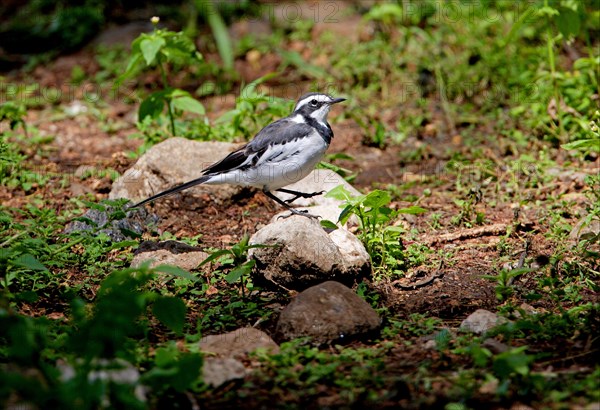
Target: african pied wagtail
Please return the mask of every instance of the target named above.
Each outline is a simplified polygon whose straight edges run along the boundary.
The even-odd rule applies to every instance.
[[[289,210],[293,214],[316,218],[305,211],[299,211],[290,207],[289,203],[299,198],[311,198],[324,192],[305,193],[282,188],[306,177],[323,157],[333,137],[333,132],[327,121],[327,116],[333,104],[345,101],[345,98],[334,98],[327,94],[315,93],[307,93],[299,99],[291,115],[273,122],[264,128],[247,144],[202,171],[203,176],[159,193],[132,206],[138,207],[162,197],[176,193],[199,184],[230,184],[260,188],[268,197]],[[284,201],[275,196],[272,190],[295,195],[292,199]]]

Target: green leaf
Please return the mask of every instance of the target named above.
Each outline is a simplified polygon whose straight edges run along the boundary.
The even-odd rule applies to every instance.
[[[525,353],[527,346],[522,346],[499,354],[494,358],[493,369],[497,376],[502,379],[507,379],[514,373],[516,373],[524,376],[529,373],[529,365],[534,359],[534,357]]]
[[[140,64],[142,59],[142,55],[138,53],[139,54],[133,54],[124,73],[120,75],[117,79],[113,88],[117,88],[118,86],[122,84],[125,79],[133,76],[140,68]]]
[[[31,254],[27,253],[19,256],[14,260],[12,262],[13,265],[23,267],[31,270],[42,271],[48,271],[48,269]]]
[[[562,148],[568,150],[580,150],[584,151],[587,150],[596,152],[600,152],[600,139],[596,138],[586,139],[578,140],[565,144],[561,145]]]
[[[364,200],[363,203],[365,207],[374,208],[380,208],[390,203],[391,199],[389,192],[380,190],[375,190],[368,194]]]
[[[301,72],[311,77],[316,78],[325,78],[329,75],[324,69],[318,66],[309,63],[303,58],[301,54],[296,51],[290,51],[282,49],[278,49],[278,53],[279,53],[282,59],[282,64],[285,68],[290,65],[294,66]]]
[[[241,278],[241,277],[250,273],[255,264],[255,260],[250,260],[245,263],[233,269],[225,276],[225,280],[230,284],[235,282]]]
[[[330,229],[334,230],[339,228],[335,223],[329,220],[321,220],[320,223],[322,227],[326,229]]]
[[[341,201],[350,201],[352,198],[352,194],[346,189],[344,185],[340,184],[329,191],[324,197],[337,199]]]
[[[215,40],[219,54],[223,62],[224,67],[228,70],[233,69],[234,59],[234,54],[228,30],[219,12],[212,2],[206,2],[203,6],[208,7],[207,14],[207,19]]]
[[[223,256],[228,255],[232,255],[232,251],[225,249],[221,250],[219,250],[212,253],[203,261],[201,262],[199,266],[205,265],[205,264],[213,261]]]
[[[164,108],[166,102],[165,97],[165,93],[162,91],[152,93],[152,94],[142,101],[138,113],[138,121],[142,122],[147,116],[151,117],[152,119],[156,119],[160,115]]]
[[[191,112],[201,115],[205,115],[205,109],[203,105],[198,101],[192,97],[188,95],[189,96],[183,96],[175,98],[171,101],[171,106],[176,109],[184,111]]]
[[[338,216],[338,220],[341,224],[345,224],[348,220],[352,214],[356,206],[352,205],[347,205],[342,211],[339,217]]]
[[[198,280],[198,278],[191,274],[187,271],[177,266],[163,264],[154,268],[154,271],[159,272],[165,273],[176,277],[180,277],[186,279],[194,281],[194,282]]]
[[[579,34],[581,26],[580,18],[578,14],[574,11],[570,9],[561,9],[560,14],[556,18],[556,22],[560,33],[566,38],[570,38]]]
[[[160,322],[171,330],[178,334],[182,334],[185,323],[186,308],[185,304],[181,299],[174,297],[160,297],[153,303],[153,313]]]
[[[414,214],[412,215],[421,214],[427,212],[427,209],[422,208],[418,206],[409,206],[411,207],[402,208],[396,211],[397,213],[402,214]]]
[[[160,37],[151,37],[153,38],[148,38],[141,41],[140,45],[140,49],[145,60],[147,65],[149,66],[153,64],[156,58],[156,55],[165,44],[166,43],[164,39]]]
[[[535,7],[526,7],[525,11],[513,25],[509,33],[506,37],[502,44],[503,48],[504,47],[509,44],[512,44],[514,37],[521,27],[523,27],[528,20],[535,12]]]
[[[156,365],[142,376],[142,381],[157,390],[173,387],[176,391],[182,392],[190,388],[198,380],[203,361],[202,357],[199,353],[168,354],[168,352],[161,352],[159,357],[157,351],[157,358]]]

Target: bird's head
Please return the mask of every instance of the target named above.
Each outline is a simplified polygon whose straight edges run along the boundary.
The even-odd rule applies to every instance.
[[[294,114],[299,114],[310,117],[321,123],[326,122],[327,116],[332,105],[346,100],[343,98],[334,98],[328,94],[316,93],[308,93],[300,97],[294,109]]]

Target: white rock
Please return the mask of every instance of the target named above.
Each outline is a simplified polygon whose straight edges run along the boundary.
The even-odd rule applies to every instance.
[[[484,309],[478,309],[467,317],[460,325],[461,330],[469,331],[476,334],[484,334],[493,328],[506,322],[506,319],[494,313]]]
[[[279,353],[279,346],[263,331],[250,327],[244,327],[228,333],[222,334],[205,336],[200,340],[199,345],[200,350],[204,352],[218,355],[222,357],[240,357],[259,349],[264,349],[269,350],[273,353]]]
[[[335,280],[350,285],[371,273],[370,258],[361,242],[351,233],[340,228],[328,233],[320,225],[318,221],[301,216],[292,216],[285,219],[279,219],[267,225],[254,234],[250,240],[250,244],[257,244],[276,245],[271,247],[250,249],[249,256],[256,260],[255,277],[259,282],[266,280],[288,289],[301,290],[318,283],[330,280]]]
[[[189,270],[196,269],[208,256],[207,252],[199,251],[189,252],[177,254],[172,253],[164,249],[159,249],[159,250],[147,252],[143,252],[135,255],[131,263],[131,267],[137,267],[146,261],[150,261],[150,269],[160,265],[172,265],[177,266],[185,270]]]
[[[342,210],[343,201],[333,198],[326,197],[327,193],[341,184],[353,196],[362,195],[356,189],[338,174],[330,170],[324,169],[315,169],[305,178],[295,183],[285,187],[285,189],[307,193],[319,192],[324,191],[322,195],[318,195],[311,198],[299,198],[292,203],[295,208],[307,210],[311,214],[336,223]],[[293,195],[279,192],[273,192],[279,199],[286,200],[293,198]],[[281,216],[285,216],[289,215],[289,211],[284,211],[274,216],[271,221],[275,221]],[[354,215],[349,220],[349,225],[355,225],[359,222]]]
[[[238,148],[237,144],[221,142],[201,142],[175,137],[166,140],[152,147],[129,169],[115,182],[109,195],[109,199],[128,198],[135,202],[174,186],[200,177],[203,169],[226,156],[230,152]],[[209,193],[212,200],[219,202],[225,201],[241,191],[241,187],[230,185],[200,185],[183,192],[193,194]]]
[[[227,382],[233,380],[245,378],[247,371],[242,362],[236,359],[228,357],[224,358],[216,357],[205,357],[202,369],[202,378],[205,383],[213,387],[218,387]]]

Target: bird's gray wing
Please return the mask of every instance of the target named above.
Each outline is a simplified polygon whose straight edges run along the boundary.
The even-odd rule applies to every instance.
[[[306,136],[311,133],[312,129],[309,125],[301,123],[296,123],[286,118],[275,121],[264,128],[247,144],[235,151],[230,153],[228,156],[203,170],[203,175],[212,175],[230,171],[236,169],[243,169],[249,166],[256,164],[270,146],[283,144]]]
[[[268,125],[259,132],[252,141],[247,144],[247,150],[251,153],[258,153],[263,152],[271,145],[283,144],[308,136],[313,130],[310,125],[303,123],[299,123],[292,121],[287,118],[283,118]]]
[[[235,151],[231,152],[231,153],[221,160],[211,165],[203,170],[202,172],[204,175],[217,174],[239,168],[242,165],[249,160],[248,154],[246,149],[247,145],[244,146]]]

